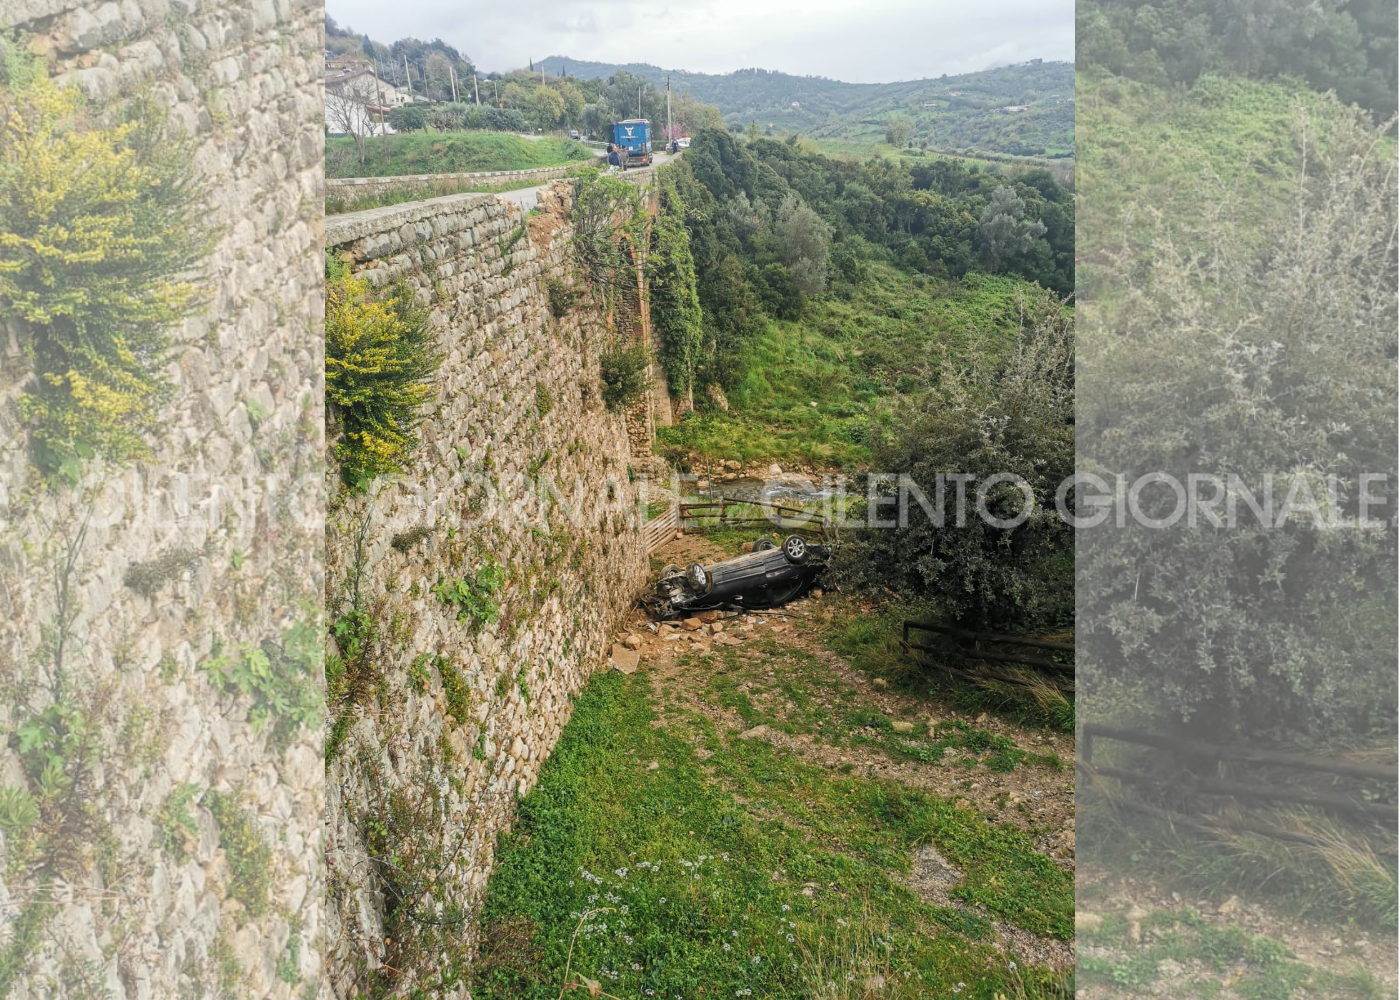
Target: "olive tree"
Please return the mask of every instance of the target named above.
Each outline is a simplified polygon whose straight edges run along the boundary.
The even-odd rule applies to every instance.
[[[1025,218],[1025,203],[1011,187],[1002,186],[993,191],[979,218],[978,236],[984,260],[989,267],[996,268],[1004,259],[1027,251],[1035,241],[1045,233],[1046,227],[1037,220]]]

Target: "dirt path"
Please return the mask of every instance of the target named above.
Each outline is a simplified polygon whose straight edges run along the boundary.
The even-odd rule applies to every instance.
[[[870,680],[825,646],[822,638],[853,608],[818,591],[775,612],[725,616],[708,613],[701,628],[687,628],[679,623],[658,624],[637,609],[615,636],[618,647],[634,646],[638,665],[648,668],[655,700],[664,720],[666,708],[703,714],[725,739],[760,738],[838,776],[850,775],[894,782],[971,806],[993,823],[1011,825],[1030,833],[1038,850],[1066,870],[1074,868],[1073,736],[1013,725],[986,714],[967,716],[945,705],[891,691]],[[979,764],[976,755],[952,754],[933,764],[888,750],[891,740],[928,738],[939,723],[958,723],[1006,738],[1034,757],[1001,774]],[[1073,965],[1073,945],[997,924],[1002,945],[1035,964],[1062,969]],[[912,858],[914,871],[902,880],[933,905],[949,905],[947,890],[960,877],[928,846]],[[685,536],[656,553],[661,561],[681,565],[733,555],[703,536]],[[886,722],[886,729],[851,724],[851,710]],[[615,647],[624,670],[632,670],[630,655]]]
[[[1087,866],[1078,872],[1076,919],[1081,955],[1126,964],[1152,950],[1154,934],[1142,929],[1162,915],[1190,911],[1209,927],[1228,934],[1235,928],[1253,937],[1264,937],[1283,944],[1287,960],[1319,973],[1292,995],[1297,999],[1395,996],[1399,979],[1394,935],[1334,924],[1327,925],[1280,916],[1269,908],[1231,896],[1218,905],[1187,890],[1169,889],[1144,876],[1114,874]],[[1158,963],[1153,980],[1128,988],[1117,984],[1081,983],[1076,996],[1090,1000],[1113,1000],[1182,995],[1205,987],[1207,992],[1226,1000],[1246,995],[1234,987],[1244,982],[1243,961],[1222,969],[1213,968],[1187,949]],[[1280,980],[1291,972],[1282,962],[1273,975]],[[1114,929],[1126,927],[1127,933],[1113,933]]]

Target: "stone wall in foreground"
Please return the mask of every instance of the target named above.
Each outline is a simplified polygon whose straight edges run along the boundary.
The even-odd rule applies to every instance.
[[[0,792],[39,800],[38,822],[0,828],[0,993],[16,998],[301,997],[322,978],[324,770],[320,719],[315,718],[323,541],[322,294],[321,263],[323,7],[303,0],[0,0],[0,25],[17,28],[59,84],[79,87],[100,117],[142,91],[169,109],[170,124],[193,139],[199,171],[210,180],[206,216],[221,234],[204,268],[208,310],[177,329],[169,377],[175,388],[150,458],[123,468],[89,461],[78,489],[42,483],[33,468],[18,402],[31,378],[23,346],[36,332],[0,315],[0,736],[0,765]],[[313,706],[303,726],[276,712],[260,727],[260,697],[223,682],[210,668],[243,669],[263,659]],[[52,750],[63,777],[42,774]]]
[[[511,824],[515,800],[531,788],[571,712],[572,698],[604,660],[609,630],[642,585],[647,566],[638,531],[626,419],[602,406],[597,355],[614,334],[570,275],[568,214],[571,186],[561,182],[542,192],[540,213],[530,216],[495,196],[465,194],[331,218],[325,242],[376,288],[406,281],[428,307],[445,355],[438,396],[422,426],[422,442],[406,475],[378,483],[368,496],[335,500],[328,522],[328,606],[333,616],[365,608],[376,623],[374,688],[336,708],[343,733],[329,767],[327,944],[333,993],[346,998],[372,982],[397,989],[455,974],[470,960],[477,906],[491,868],[496,835]],[[443,587],[496,573],[498,614],[478,616],[442,599]],[[544,477],[556,484],[560,499],[544,504],[527,488]],[[391,870],[383,861],[386,850],[399,859]]]

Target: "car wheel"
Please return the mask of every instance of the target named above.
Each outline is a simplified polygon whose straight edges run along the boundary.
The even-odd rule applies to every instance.
[[[662,580],[674,576],[681,575],[685,572],[680,566],[673,564],[669,564],[662,569],[659,575]]]
[[[757,552],[771,550],[777,548],[777,544],[770,538],[766,537],[761,537],[753,544],[753,551]]]
[[[795,534],[787,537],[784,541],[782,546],[784,554],[790,563],[798,565],[805,563],[808,557],[808,546],[804,538]]]

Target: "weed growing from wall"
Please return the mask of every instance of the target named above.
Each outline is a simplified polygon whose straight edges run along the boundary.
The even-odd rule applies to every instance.
[[[643,343],[620,340],[600,355],[600,378],[602,385],[602,400],[609,409],[614,411],[627,410],[641,399],[651,386],[650,366],[652,359],[651,353]]]
[[[60,89],[14,47],[7,47],[0,87],[0,289],[0,311],[17,323],[34,376],[21,402],[36,464],[44,474],[76,483],[83,460],[97,455],[120,462],[148,455],[159,428],[158,414],[174,390],[162,371],[169,361],[169,327],[199,310],[205,295],[193,272],[212,247],[214,234],[202,223],[203,184],[196,178],[190,145],[168,132],[164,112],[152,101],[138,99],[111,113],[90,107],[76,88]]]
[[[345,262],[332,254],[326,263],[326,397],[341,425],[342,439],[336,446],[343,482],[354,492],[362,492],[375,477],[402,472],[416,444],[421,407],[435,396],[434,379],[441,361],[424,312],[406,286],[398,286],[380,301],[372,297],[368,283],[351,275]]]

